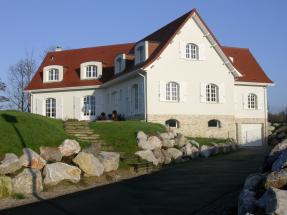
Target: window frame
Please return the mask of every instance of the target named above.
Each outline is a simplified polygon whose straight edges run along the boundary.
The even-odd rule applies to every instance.
[[[207,83],[205,90],[206,90],[205,94],[206,92],[206,102],[208,103],[212,103],[214,104],[219,103],[219,89],[218,85],[217,85],[213,83],[209,83],[208,85]]]
[[[258,96],[254,93],[249,93],[247,97],[247,108],[250,110],[257,110],[258,108]]]
[[[56,99],[54,98],[49,98],[45,99],[45,113],[46,117],[52,118],[56,118],[57,110],[56,111],[57,107]]]
[[[199,60],[199,46],[193,43],[187,43],[185,46],[185,58],[191,60]]]
[[[178,83],[174,81],[170,81],[166,83],[165,94],[165,100],[169,102],[179,102],[180,100],[180,87],[179,83]]]
[[[179,128],[179,121],[175,119],[169,119],[165,121],[165,126],[169,127],[170,128]],[[175,124],[175,126],[170,126],[169,124],[170,122],[174,122]]]
[[[221,122],[220,121],[216,119],[211,119],[213,120],[209,120],[208,123],[208,128],[221,128]],[[215,121],[216,125],[216,126],[211,125],[211,123],[214,123]]]
[[[91,95],[88,95],[83,97],[83,115],[86,116],[96,116],[96,100],[95,96]]]
[[[58,68],[52,68],[48,70],[48,81],[51,82],[55,81],[59,81],[60,77],[59,79],[60,72]]]
[[[85,78],[88,79],[93,79],[98,78],[98,69],[97,65],[93,65],[91,64],[86,66],[85,67]],[[93,68],[95,69],[92,69]]]

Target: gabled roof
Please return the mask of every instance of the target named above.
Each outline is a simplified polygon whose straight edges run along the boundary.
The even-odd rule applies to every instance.
[[[189,12],[142,39],[135,43],[131,43],[87,48],[53,52],[48,53],[32,80],[25,90],[45,89],[71,87],[100,85],[117,77],[140,68],[144,69],[156,60],[181,28],[192,15],[196,14],[199,19],[211,35],[225,55],[234,57],[234,61],[230,64],[237,69],[244,76],[237,79],[239,81],[267,83],[272,83],[258,64],[252,55],[249,50],[237,48],[222,47],[194,8]],[[103,64],[103,77],[99,80],[80,80],[80,64],[89,61],[101,61]],[[133,58],[131,56],[134,52],[134,46],[141,41],[149,41],[153,43],[149,57],[146,61],[136,66],[134,66]],[[64,65],[64,74],[63,81],[52,83],[43,83],[43,67],[48,66],[49,65]],[[114,58],[120,53],[124,53],[129,56],[125,71],[117,75],[114,75]]]

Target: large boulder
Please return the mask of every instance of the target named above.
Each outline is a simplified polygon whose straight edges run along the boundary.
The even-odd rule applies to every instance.
[[[277,138],[282,139],[286,137],[286,135],[287,137],[286,132],[283,131],[277,134]]]
[[[90,153],[94,155],[96,155],[100,152],[101,148],[101,143],[97,143],[99,142],[95,143],[91,143],[87,148],[82,149],[83,152]]]
[[[39,169],[35,169],[25,168],[25,169],[14,178],[13,177],[12,183],[13,181],[13,189],[14,193],[20,193],[27,194],[38,193],[42,191],[43,189],[42,177],[41,172]]]
[[[287,150],[286,150],[282,152],[278,158],[272,165],[272,171],[279,171],[285,167],[287,163]]]
[[[261,184],[264,180],[266,175],[260,173],[256,173],[256,174],[249,175],[246,179],[244,183],[243,189],[254,191],[255,191],[259,188]]]
[[[148,141],[143,140],[139,140],[138,143],[139,148],[146,150],[152,150],[157,148],[161,148],[162,146],[161,140],[157,137],[155,136],[151,136],[146,140]]]
[[[175,139],[175,145],[179,147],[182,147],[186,145],[188,141],[183,134],[178,134],[176,138]]]
[[[137,134],[137,138],[138,142],[141,141],[147,141],[148,136],[142,131],[139,131]]]
[[[98,176],[102,175],[104,171],[104,167],[102,163],[99,160],[99,159],[92,154],[83,152],[80,152],[73,160],[74,163],[78,165],[81,170],[86,174],[84,175],[88,177],[91,176]]]
[[[20,169],[21,169],[22,165],[21,165],[19,160],[17,156],[18,155],[16,155],[12,153],[6,153],[4,158],[5,159],[0,162],[0,175],[3,175],[13,173]]]
[[[29,148],[24,148],[23,151],[23,155],[19,158],[21,165],[25,167],[29,167],[33,169],[41,169],[46,165],[46,161],[38,154],[36,152]]]
[[[0,176],[0,199],[3,198],[5,198],[11,196],[13,191],[12,184],[12,179],[10,177],[4,176]]]
[[[175,148],[168,148],[167,151],[170,155],[171,158],[175,160],[176,160],[182,157],[183,153],[179,150]]]
[[[200,146],[200,145],[197,141],[193,140],[188,141],[194,146],[198,148],[199,150]]]
[[[287,186],[287,171],[286,169],[282,169],[282,170],[274,172],[271,172],[271,173],[267,175],[265,183],[265,188],[267,189],[271,187],[280,188],[285,186],[286,184]]]
[[[173,139],[163,139],[162,143],[162,147],[166,148],[170,148],[174,147],[175,143],[175,140]]]
[[[80,181],[81,177],[81,171],[78,167],[72,166],[61,162],[57,162],[55,163],[49,164],[48,163],[44,169],[43,174],[45,176],[44,180],[44,184],[47,186],[50,186],[55,185],[63,181],[69,181],[73,183],[77,183]]]
[[[184,157],[185,156],[191,156],[193,152],[192,150],[193,146],[189,143],[188,143],[179,150],[182,151]]]
[[[165,139],[168,140],[172,139],[176,137],[176,134],[172,132],[166,132],[164,133],[160,133],[159,135],[164,141]]]
[[[285,190],[281,190],[274,188],[269,188],[263,195],[259,200],[257,203],[257,206],[264,209],[267,214],[282,215],[287,215],[287,191]]]
[[[98,154],[98,157],[100,161],[103,165],[104,167],[104,171],[107,172],[113,171],[118,169],[119,165],[120,158],[120,154],[116,152],[109,152],[103,151]]]
[[[159,148],[155,149],[153,151],[155,157],[158,161],[159,164],[161,164],[165,163],[165,157],[163,153],[163,150]]]
[[[77,154],[81,151],[81,148],[79,144],[76,140],[67,139],[65,140],[64,140],[62,144],[59,147],[60,153],[61,151],[62,156],[66,157]]]
[[[40,147],[40,156],[47,161],[52,162],[57,162],[62,160],[62,155],[58,147]]]
[[[269,154],[268,158],[267,159],[267,165],[268,165],[272,166],[273,162],[278,159],[282,152],[286,150],[287,152],[287,140],[285,140],[275,146],[271,151]]]
[[[164,164],[168,164],[171,163],[172,159],[172,157],[170,153],[167,152],[169,151],[162,149],[162,153],[164,157]]]
[[[200,149],[200,153],[201,157],[207,158],[211,156],[214,150],[214,147],[211,147],[206,145],[202,145]]]
[[[192,152],[190,156],[192,159],[199,157],[199,149],[197,147],[193,146],[192,145],[191,152]]]
[[[134,154],[136,155],[142,159],[153,163],[156,167],[159,163],[157,159],[154,155],[152,151],[150,150],[141,150],[143,151],[138,151]]]
[[[239,196],[238,205],[238,215],[245,215],[254,212],[256,207],[256,193],[253,191],[247,189],[243,189],[240,194]]]

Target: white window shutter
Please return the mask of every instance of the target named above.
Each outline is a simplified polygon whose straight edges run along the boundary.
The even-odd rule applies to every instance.
[[[180,102],[186,102],[187,100],[187,86],[186,82],[180,82],[179,85],[180,83],[179,90]]]
[[[131,116],[132,112],[132,89],[129,85],[128,90],[128,112]]]
[[[200,43],[202,44],[199,44],[198,48],[199,47],[198,53],[199,51],[199,60],[206,60],[206,45],[204,43]]]
[[[264,103],[263,98],[257,95],[257,106],[258,110],[262,110],[264,107]]]
[[[81,118],[81,113],[82,109],[81,111],[82,103],[81,98],[79,97],[74,96],[74,115],[75,119],[76,119],[80,120]]]
[[[56,99],[56,118],[58,119],[62,119],[63,117],[63,109],[62,105],[63,101],[62,103],[62,98],[60,97]]]
[[[243,109],[248,109],[248,94],[244,93],[243,95],[242,93],[242,97]]]
[[[219,93],[219,103],[225,103],[226,101],[226,96],[225,87],[223,83],[221,83],[221,85],[220,83],[218,87],[219,87],[218,91],[219,89],[218,95]]]
[[[45,115],[44,111],[43,110],[44,105],[43,104],[43,100],[41,99],[37,99],[36,102],[36,113],[40,115]]]
[[[139,85],[139,112],[142,113],[144,112],[144,101],[145,103],[144,98],[144,85],[145,84],[141,83]]]
[[[180,58],[184,58],[185,60],[186,56],[186,43],[183,41],[179,41],[179,50]]]
[[[160,101],[166,101],[166,82],[164,81],[160,81],[159,86],[159,97]]]
[[[200,100],[202,103],[206,103],[206,85],[208,85],[204,82],[201,82],[200,96]]]

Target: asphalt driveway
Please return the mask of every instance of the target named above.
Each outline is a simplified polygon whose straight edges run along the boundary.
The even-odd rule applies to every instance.
[[[238,152],[212,157],[208,159],[197,159],[185,163],[173,165],[158,172],[121,182],[76,193],[53,199],[11,209],[0,211],[0,215],[22,215],[26,214],[49,215],[76,215],[97,214],[101,215],[120,214],[129,215],[146,214],[159,215],[211,214],[213,215],[236,214],[236,209],[238,193],[244,181],[245,177],[251,173],[256,172],[261,166],[268,149],[264,147],[241,148]]]

